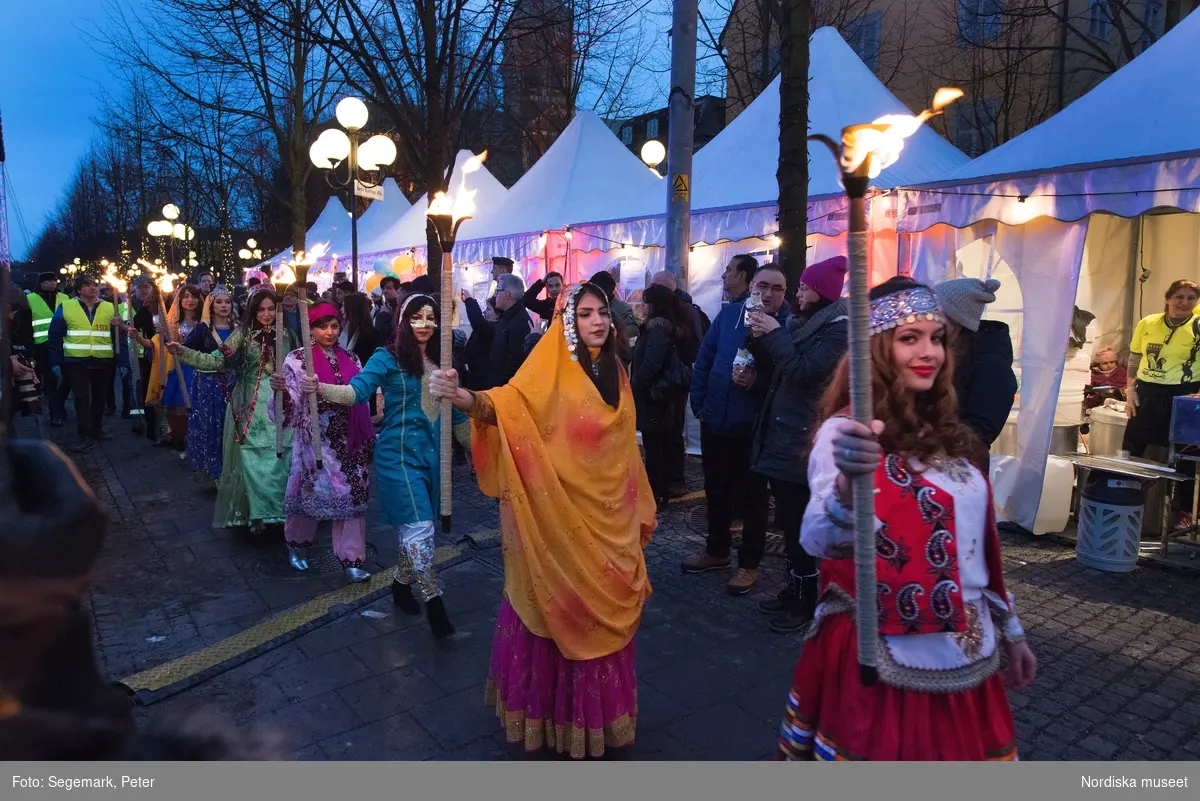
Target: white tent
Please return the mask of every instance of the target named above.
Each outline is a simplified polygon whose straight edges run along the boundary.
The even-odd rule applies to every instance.
[[[363,248],[365,243],[374,241],[393,224],[398,222],[413,206],[401,191],[394,178],[388,177],[383,184],[383,200],[373,201],[358,221],[358,236],[360,257],[365,252]],[[364,269],[365,265],[360,265],[360,269]]]
[[[335,194],[330,197],[320,215],[306,233],[306,247],[310,249],[318,244],[326,244],[328,255],[349,253],[350,247],[350,215]],[[292,257],[293,249],[289,247],[254,268],[270,273],[272,269]]]
[[[897,228],[908,242],[907,265],[916,277],[931,282],[958,275],[999,278],[1006,283],[988,315],[1010,323],[1021,384],[1015,435],[1016,477],[1009,500],[999,499],[1009,518],[1040,533],[1055,528],[1037,520],[1053,426],[1078,421],[1086,364],[1097,345],[1126,349],[1135,320],[1159,310],[1165,287],[1175,278],[1200,276],[1200,105],[1182,91],[1174,76],[1189,74],[1200,43],[1200,15],[1192,14],[1141,55],[1057,115],[952,173],[947,179],[898,193]],[[1075,305],[1096,315],[1086,346],[1077,352],[1068,351],[1068,335]]]
[[[498,253],[518,259],[541,257],[545,242],[540,239],[544,232],[564,229],[573,222],[592,219],[607,219],[623,214],[623,198],[654,196],[665,202],[665,182],[621,144],[605,123],[592,111],[580,111],[552,145],[509,191],[503,204],[483,211],[465,230],[455,251],[456,261],[478,262]]]
[[[693,165],[692,194],[693,215],[691,238],[694,244],[762,237],[776,229],[780,116],[780,77],[776,78],[730,125],[697,152]],[[829,135],[839,142],[841,130],[848,125],[871,121],[885,115],[913,113],[883,85],[833,28],[818,29],[810,40],[809,132]],[[905,144],[903,157],[874,181],[872,186],[886,188],[935,180],[968,162],[968,158],[933,130],[925,126]],[[627,193],[622,196],[627,207],[619,223],[582,226],[584,230],[620,242],[641,246],[665,244],[665,193],[653,195]],[[809,143],[809,204],[828,198],[839,204],[843,193],[834,162],[822,144]],[[811,230],[833,236],[844,230],[845,221],[824,219]],[[579,218],[576,223],[601,221],[602,217]]]
[[[424,249],[427,241],[426,213],[428,205],[428,195],[422,195],[405,213],[389,222],[381,222],[380,228],[368,237],[360,231],[359,251],[361,264],[369,265],[374,258],[391,256],[410,249]],[[470,151],[462,150],[457,155],[449,183],[451,195],[463,188],[475,192],[474,201],[479,209],[501,206],[507,191],[485,166],[464,176],[462,170],[464,163],[474,155]],[[460,238],[469,231],[475,220],[467,220],[460,230]]]

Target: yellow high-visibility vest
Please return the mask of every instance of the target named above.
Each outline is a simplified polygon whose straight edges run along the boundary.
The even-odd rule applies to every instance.
[[[62,310],[67,329],[63,347],[64,358],[113,358],[114,354],[111,337],[112,329],[111,320],[114,315],[114,306],[108,301],[99,301],[93,318],[90,322],[81,301],[76,299],[63,304]]]
[[[32,315],[33,338],[35,344],[45,344],[48,340],[48,330],[55,310],[69,299],[64,293],[57,293],[55,309],[51,309],[39,293],[28,293],[27,298]]]

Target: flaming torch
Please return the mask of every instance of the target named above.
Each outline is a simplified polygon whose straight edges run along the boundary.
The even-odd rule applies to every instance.
[[[306,376],[310,379],[314,378],[314,369],[310,327],[307,311],[307,294],[306,283],[309,269],[326,252],[327,243],[314,246],[309,252],[300,251],[293,254],[292,260],[285,265],[293,271],[300,305],[300,319]],[[309,410],[311,439],[317,470],[323,469],[322,446],[317,398],[315,394],[309,396]],[[277,341],[284,335],[281,330],[276,333]],[[281,369],[281,365],[277,365],[277,370]]]
[[[116,275],[116,264],[109,263],[103,278],[113,289],[118,301],[123,294],[125,298],[125,321],[132,326],[132,308],[131,299],[128,293],[128,282]],[[130,387],[133,398],[134,397],[138,415],[143,415],[142,402],[139,392],[139,369],[136,344],[131,340],[128,350],[128,357],[131,372]],[[119,344],[120,340],[118,335],[117,340],[116,352],[118,357],[120,352]]]
[[[295,283],[295,275],[290,265],[284,264],[272,274],[271,280],[279,300],[276,305],[275,334],[276,347],[275,356],[275,373],[282,376],[283,365],[286,355],[286,338],[284,334],[284,316],[283,297],[288,287]],[[283,391],[276,391],[275,396],[276,422],[276,448],[277,458],[283,458]],[[301,309],[301,318],[308,319],[303,309]]]
[[[452,252],[459,226],[473,215],[475,190],[466,189],[466,176],[481,169],[487,155],[487,150],[465,161],[461,170],[460,187],[453,198],[442,192],[436,193],[427,210],[428,223],[437,236],[442,255],[441,273],[440,370],[444,372],[452,369],[453,337],[453,267]],[[440,499],[443,532],[450,532],[452,504],[451,474],[453,429],[451,402],[447,399],[442,401],[440,420]]]
[[[157,283],[159,291],[158,296],[159,313],[161,322],[164,365],[166,356],[165,344],[174,341],[174,336],[168,319],[164,296],[172,292],[176,276],[164,271]],[[191,407],[189,395],[181,364],[178,359],[174,359],[174,372],[179,383],[185,408],[190,411]],[[166,369],[160,369],[160,379],[164,388],[166,381]]]
[[[868,124],[853,125],[843,129],[840,148],[829,136],[813,135],[807,139],[825,144],[837,161],[849,203],[848,264],[850,280],[849,319],[850,390],[852,419],[868,427],[872,419],[870,338],[869,331],[869,274],[865,198],[870,181],[898,160],[905,139],[916,133],[924,123],[964,94],[960,89],[945,88],[937,90],[931,107],[917,115],[888,115]],[[878,681],[878,627],[874,493],[874,475],[866,474],[852,480],[857,640],[861,682],[867,687]]]

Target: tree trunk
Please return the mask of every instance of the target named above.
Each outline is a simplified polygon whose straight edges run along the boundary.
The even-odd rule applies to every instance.
[[[779,191],[779,235],[781,242],[778,261],[784,271],[790,291],[794,290],[805,267],[807,223],[808,152],[807,148],[808,120],[807,108],[808,98],[807,83],[809,67],[809,29],[810,11],[809,0],[781,0],[781,59],[779,157],[777,176]]]

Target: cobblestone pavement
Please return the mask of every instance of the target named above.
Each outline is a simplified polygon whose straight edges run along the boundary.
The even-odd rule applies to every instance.
[[[386,598],[354,610],[215,677],[140,711],[144,718],[206,707],[242,723],[281,730],[294,756],[305,759],[520,759],[505,743],[493,713],[481,705],[492,632],[503,579],[499,548],[484,546],[442,572],[448,610],[461,633],[449,643],[435,644],[422,620],[397,613]],[[1027,692],[1011,694],[1023,759],[1199,759],[1200,755],[1200,582],[1193,576],[1146,567],[1120,576],[1080,566],[1069,548],[1044,540],[1005,537],[1006,574],[1040,665],[1038,680]],[[164,662],[228,636],[288,607],[342,585],[340,573],[300,577],[287,569],[282,541],[210,529],[213,491],[194,481],[177,455],[127,435],[125,423],[113,421],[118,438],[75,459],[108,508],[114,523],[89,596],[103,670],[113,680]],[[751,597],[725,596],[722,575],[685,576],[678,562],[703,544],[703,501],[675,504],[646,552],[654,590],[638,636],[639,728],[633,759],[770,759],[780,713],[801,639],[770,634]],[[456,497],[454,536],[496,528],[496,510],[460,469]],[[773,592],[782,578],[778,542],[774,540],[759,583],[762,594]],[[394,564],[395,551],[386,529],[373,528],[370,541],[377,551],[372,571]],[[46,430],[69,441],[69,429]]]

